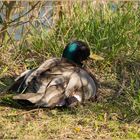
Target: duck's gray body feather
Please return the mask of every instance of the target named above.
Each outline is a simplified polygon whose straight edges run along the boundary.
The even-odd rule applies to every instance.
[[[21,94],[14,96],[14,99],[19,100],[27,100],[36,105],[37,106],[49,107],[60,106],[66,105],[68,100],[66,99],[70,99],[74,97],[80,103],[91,98],[94,98],[97,94],[97,89],[96,84],[94,80],[87,71],[71,63],[62,60],[58,58],[53,58],[44,62],[41,66],[36,69],[27,71],[21,74],[16,80],[14,84],[11,89],[11,90],[15,89],[22,94]],[[24,93],[21,92],[23,91]]]

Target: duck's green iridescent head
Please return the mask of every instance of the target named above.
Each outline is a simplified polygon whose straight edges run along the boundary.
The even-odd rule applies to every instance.
[[[82,61],[87,59],[88,58],[90,54],[90,50],[88,46],[85,42],[79,41],[75,40],[77,41],[74,41],[68,44],[67,45],[64,50],[62,56],[64,58],[66,58],[70,61],[74,62],[79,65],[82,65]]]

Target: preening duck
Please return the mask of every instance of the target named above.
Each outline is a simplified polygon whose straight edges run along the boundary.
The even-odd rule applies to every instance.
[[[97,94],[97,86],[95,77],[92,74],[82,67],[82,62],[87,59],[90,55],[90,50],[88,46],[85,42],[81,41],[73,41],[68,44],[67,45],[64,50],[61,58],[52,58],[47,60],[37,68],[23,72],[20,76],[15,79],[15,83],[11,86],[9,90],[15,92],[20,93],[13,97],[13,99],[23,101],[28,101],[35,105],[35,106],[46,107],[66,106],[71,107],[84,102],[87,100],[96,98]]]

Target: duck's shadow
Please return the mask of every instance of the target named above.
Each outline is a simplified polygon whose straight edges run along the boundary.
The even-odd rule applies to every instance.
[[[4,94],[12,84],[14,82],[15,76],[3,76],[5,77],[1,77],[0,80],[0,96]]]

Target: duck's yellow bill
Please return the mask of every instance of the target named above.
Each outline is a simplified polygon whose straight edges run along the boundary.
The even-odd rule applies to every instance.
[[[90,56],[90,58],[98,61],[99,59],[99,61],[104,60],[104,58],[96,54],[90,54],[89,58]]]

